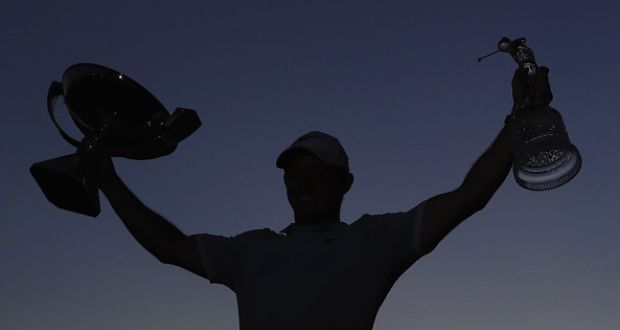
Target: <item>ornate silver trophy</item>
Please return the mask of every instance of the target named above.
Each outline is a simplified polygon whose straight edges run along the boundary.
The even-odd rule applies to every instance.
[[[520,100],[514,104],[513,112],[507,119],[512,139],[514,159],[513,173],[517,183],[528,190],[541,191],[553,189],[566,183],[575,177],[581,168],[582,160],[578,149],[571,143],[560,113],[548,105],[552,98],[551,90],[545,76],[544,87],[536,89],[539,95],[515,95],[513,90],[513,98]],[[479,62],[486,57],[499,52],[509,53],[518,65],[521,70],[517,72],[513,81],[514,86],[518,74],[523,73],[526,77],[520,77],[519,82],[523,84],[522,90],[527,90],[530,84],[542,83],[533,79],[537,70],[546,68],[538,68],[532,50],[525,45],[526,39],[520,38],[513,40],[503,37],[498,44],[498,50],[478,59]]]
[[[91,176],[96,165],[93,158],[103,156],[123,157],[131,159],[151,159],[171,154],[176,148],[178,143],[193,133],[201,124],[196,112],[189,109],[177,108],[171,116],[162,104],[150,93],[140,85],[121,72],[95,64],[81,63],[70,66],[65,70],[61,82],[53,81],[48,89],[47,105],[49,114],[60,135],[69,143],[77,148],[78,152],[33,164],[30,168],[31,173],[49,201],[60,208],[94,217],[100,212],[98,187],[93,181]],[[59,125],[55,117],[55,101],[62,95],[71,118],[84,136],[80,141],[69,136]]]

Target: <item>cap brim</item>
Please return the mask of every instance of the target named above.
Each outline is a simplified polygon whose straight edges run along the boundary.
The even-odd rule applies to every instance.
[[[301,147],[293,147],[285,150],[281,153],[277,159],[276,164],[277,168],[283,169],[287,167],[293,159],[306,154],[310,154],[321,159],[318,155],[311,150]]]

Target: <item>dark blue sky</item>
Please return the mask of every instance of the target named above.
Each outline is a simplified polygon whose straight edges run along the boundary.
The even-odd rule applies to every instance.
[[[516,64],[504,53],[477,64],[476,58],[494,49],[500,37],[526,37],[540,64],[549,66],[554,99],[552,105],[562,112],[571,138],[584,157],[583,171],[568,186],[539,194],[522,190],[510,176],[487,207],[457,228],[434,252],[416,263],[396,284],[379,313],[374,329],[614,329],[620,324],[620,234],[618,129],[620,100],[618,46],[620,2],[614,1],[538,1],[535,6],[513,1],[174,1],[60,1],[7,1],[0,13],[0,36],[2,41],[0,93],[5,116],[0,134],[3,154],[0,220],[0,329],[237,329],[236,307],[233,293],[185,271],[158,263],[131,238],[106,202],[99,217],[95,220],[61,210],[48,203],[27,170],[32,163],[74,151],[57,133],[46,113],[45,97],[50,81],[60,79],[65,68],[76,62],[94,62],[123,71],[155,94],[170,111],[179,106],[197,109],[204,125],[170,156],[148,161],[115,160],[119,173],[145,202],[187,233],[207,232],[226,236],[265,226],[279,231],[293,220],[280,175],[274,164],[278,153],[305,131],[321,130],[338,136],[348,151],[356,181],[343,206],[343,221],[353,222],[362,214],[407,210],[428,197],[456,188],[471,165],[500,130],[511,105],[509,82]],[[78,136],[65,116],[63,123]]]

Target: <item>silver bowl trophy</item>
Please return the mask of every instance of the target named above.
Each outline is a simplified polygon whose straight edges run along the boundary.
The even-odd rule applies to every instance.
[[[543,191],[556,188],[566,183],[575,177],[581,168],[582,160],[578,149],[571,143],[560,113],[547,104],[553,99],[547,80],[545,83],[547,91],[542,91],[547,94],[535,96],[544,98],[542,104],[537,104],[534,95],[522,95],[511,115],[506,118],[511,137],[514,157],[513,173],[517,183],[524,188],[535,191]],[[513,40],[504,37],[498,43],[498,50],[493,52],[478,59],[479,62],[484,58],[499,52],[509,53],[526,75],[523,84],[534,83],[533,79],[538,68],[532,50],[525,45],[527,39],[521,38]]]
[[[99,190],[91,175],[96,171],[96,157],[123,157],[131,159],[151,159],[171,154],[176,148],[178,143],[193,133],[201,124],[196,112],[189,109],[177,108],[171,116],[163,105],[150,93],[140,85],[121,72],[95,64],[81,63],[70,66],[65,70],[61,82],[53,81],[48,89],[47,104],[50,117],[62,137],[70,144],[77,148],[78,152],[33,164],[30,168],[31,173],[48,200],[59,208],[95,217],[100,213]],[[55,118],[55,102],[61,95],[64,100],[72,121],[85,136],[79,141],[73,138],[62,129]]]

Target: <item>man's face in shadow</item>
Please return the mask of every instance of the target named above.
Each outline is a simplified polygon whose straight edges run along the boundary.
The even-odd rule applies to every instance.
[[[284,170],[284,179],[287,190],[288,200],[294,211],[296,224],[325,224],[340,220],[340,208],[344,195],[349,189],[353,181],[353,176],[343,169],[327,165],[313,154],[306,152],[298,155],[291,160]]]

